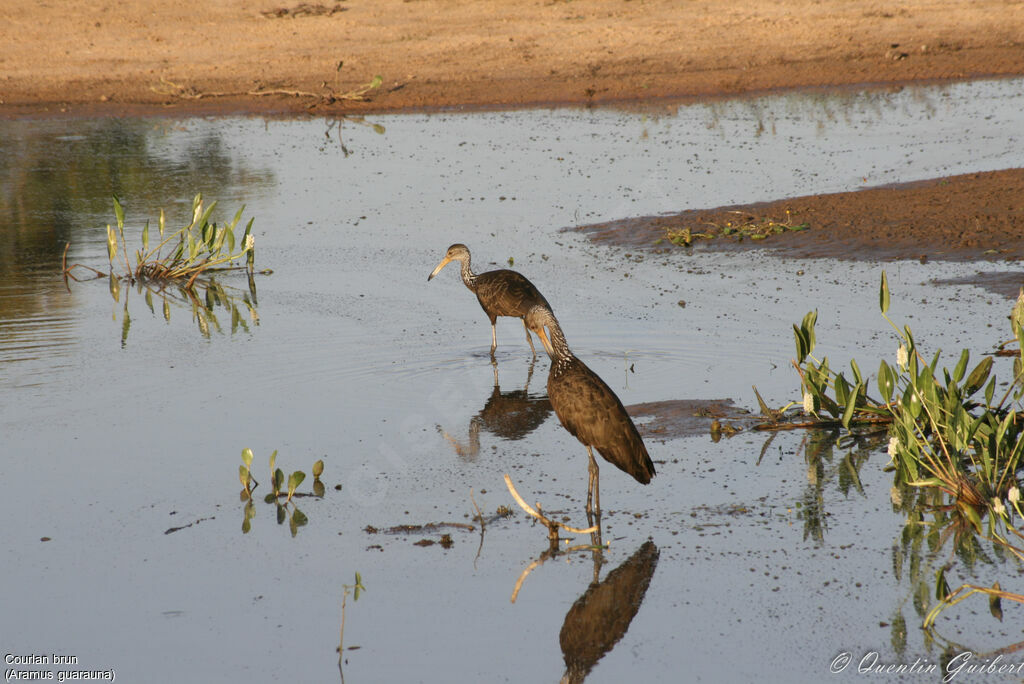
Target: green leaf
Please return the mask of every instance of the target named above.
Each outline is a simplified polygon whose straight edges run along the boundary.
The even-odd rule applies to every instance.
[[[253,451],[247,447],[242,449],[241,455],[241,459],[245,464],[247,468],[251,466],[254,456]]]
[[[274,450],[271,455],[269,460],[270,468],[272,474],[275,470],[277,453],[277,450]]]
[[[961,354],[960,358],[954,370],[953,377],[953,381],[959,383],[962,378],[963,378],[969,358],[969,349],[964,349]]]
[[[147,220],[144,226],[142,233],[142,237],[143,251],[148,251],[149,235],[149,221]]]
[[[316,461],[313,465],[312,469],[312,473],[315,479],[319,479],[324,469],[324,464],[322,459]]]
[[[794,324],[793,326],[795,341],[797,356],[796,360],[798,365],[802,365],[804,362],[808,354],[808,343],[801,329]]]
[[[861,372],[857,363],[855,359],[851,359],[850,363],[854,376],[854,381],[858,384],[862,384],[863,380]]]
[[[852,401],[850,394],[851,387],[841,372],[835,379],[834,385],[835,387],[835,394],[837,403],[844,406]]]
[[[123,208],[117,197],[113,196],[114,211],[119,231],[123,230],[124,222],[124,213]]]
[[[817,310],[807,313],[802,322],[801,326],[804,331],[808,346],[808,354],[812,354],[816,345],[815,330],[817,315]]]
[[[881,360],[878,374],[878,386],[884,400],[888,403],[891,401],[894,389],[894,373],[885,361]]]
[[[163,239],[165,228],[165,214],[163,209],[161,207],[160,211],[158,223],[159,234]]]
[[[860,390],[860,384],[858,384],[853,394],[853,398],[848,399],[842,418],[842,424],[844,428],[848,428],[856,407],[855,397]]]
[[[374,89],[378,88],[383,84],[383,80],[381,75],[375,75],[369,85],[369,89]]]
[[[890,295],[886,273],[883,269],[881,276],[880,293],[880,307],[883,314],[887,313],[890,305]]]
[[[987,355],[971,372],[964,384],[963,393],[964,399],[968,398],[980,389],[987,380],[993,364],[993,357]]]
[[[244,465],[239,465],[239,478],[242,484],[247,487],[249,482],[250,473],[248,468]]]
[[[302,483],[306,476],[304,472],[300,471],[295,471],[289,476],[288,483],[288,493],[289,499],[293,495],[298,486]]]

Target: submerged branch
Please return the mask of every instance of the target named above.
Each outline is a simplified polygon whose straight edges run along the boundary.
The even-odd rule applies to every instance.
[[[598,529],[597,525],[584,529],[574,528],[557,521],[553,521],[545,516],[539,511],[527,504],[515,488],[508,474],[504,474],[504,479],[509,490],[516,502],[524,511],[544,524],[548,530],[549,540],[556,549],[559,539],[559,529],[564,530],[568,533],[578,535],[595,533]]]

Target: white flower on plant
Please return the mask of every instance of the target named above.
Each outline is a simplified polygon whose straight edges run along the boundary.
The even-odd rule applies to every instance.
[[[888,440],[887,453],[893,461],[898,454],[899,442],[898,437],[893,436]]]
[[[804,392],[802,397],[803,409],[804,413],[808,415],[814,413],[814,407],[813,396],[808,392]]]
[[[901,343],[897,351],[897,363],[898,367],[902,370],[906,370],[908,362],[908,354],[907,349],[905,345]]]
[[[992,508],[995,513],[1001,516],[1005,516],[1006,510],[1004,505],[1001,499],[997,497],[993,497],[992,502]]]
[[[244,251],[249,251],[253,250],[254,246],[254,237],[251,233],[246,236],[244,247]]]
[[[1010,503],[1016,505],[1020,500],[1020,492],[1017,486],[1015,485],[1009,489],[1007,497]]]

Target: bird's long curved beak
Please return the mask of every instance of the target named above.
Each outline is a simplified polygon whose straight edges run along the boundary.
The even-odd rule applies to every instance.
[[[538,329],[534,330],[541,341],[549,357],[553,358],[554,356],[553,347],[543,326]]]
[[[452,260],[450,257],[446,256],[441,261],[428,277],[428,283],[434,277]]]

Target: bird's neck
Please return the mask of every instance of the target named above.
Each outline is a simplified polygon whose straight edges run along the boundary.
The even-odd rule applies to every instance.
[[[465,285],[472,290],[475,290],[477,275],[472,270],[470,260],[467,256],[467,258],[460,260],[460,269],[461,277]]]
[[[566,339],[559,325],[555,322],[548,325],[549,336],[555,362],[566,362],[572,360],[574,357],[569,347]]]

